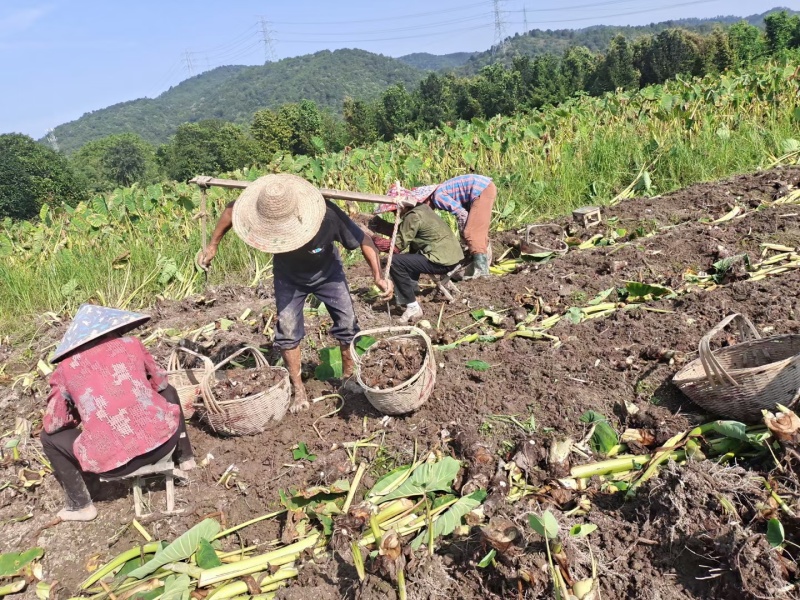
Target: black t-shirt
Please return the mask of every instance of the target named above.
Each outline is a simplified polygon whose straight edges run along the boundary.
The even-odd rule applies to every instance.
[[[350,251],[360,247],[365,234],[339,207],[326,200],[326,212],[320,228],[312,240],[297,250],[274,255],[274,273],[301,283],[310,283],[321,279],[334,267],[341,264],[341,258],[333,242],[337,242]]]

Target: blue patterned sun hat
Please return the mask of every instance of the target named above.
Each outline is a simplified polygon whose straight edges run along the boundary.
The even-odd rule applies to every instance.
[[[71,324],[56,350],[50,362],[54,364],[64,359],[70,353],[91,341],[111,332],[117,332],[121,334],[137,327],[150,319],[149,315],[83,303],[79,308]]]
[[[434,193],[438,185],[432,185],[422,186],[410,189],[403,188],[394,184],[386,191],[386,196],[393,198],[403,197],[411,199],[417,203],[424,201]],[[387,212],[396,210],[398,204],[394,203],[384,203],[376,206],[374,210],[374,214],[381,214]]]

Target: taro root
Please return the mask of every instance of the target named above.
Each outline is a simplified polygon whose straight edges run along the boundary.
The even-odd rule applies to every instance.
[[[517,543],[522,537],[517,525],[506,518],[500,517],[492,517],[487,525],[481,528],[482,535],[487,544],[501,554],[506,555],[514,556],[522,552]]]

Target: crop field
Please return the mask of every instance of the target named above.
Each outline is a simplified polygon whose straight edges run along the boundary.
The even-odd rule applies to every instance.
[[[459,282],[455,303],[444,302],[430,281],[422,281],[421,300],[437,372],[433,395],[416,412],[387,418],[358,393],[339,391],[326,311],[308,304],[303,360],[312,409],[288,416],[256,436],[222,437],[194,417],[187,426],[200,465],[176,491],[178,515],[164,516],[165,486],[156,479],[144,491],[152,514],[134,520],[131,495],[125,482],[103,483],[96,491],[98,518],[86,524],[52,522],[63,496],[37,441],[47,391],[48,355],[64,334],[76,305],[88,300],[131,309],[146,308],[153,318],[137,334],[163,365],[180,343],[220,362],[245,344],[261,348],[272,365],[279,357],[271,346],[275,316],[269,259],[227,238],[206,283],[191,263],[200,244],[199,193],[183,183],[125,189],[73,209],[50,208],[37,223],[4,223],[0,236],[2,292],[0,354],[0,553],[39,549],[19,558],[26,597],[114,600],[191,597],[195,600],[237,598],[592,599],[797,598],[800,594],[797,549],[800,542],[800,420],[790,414],[739,421],[708,413],[687,398],[671,379],[697,356],[700,339],[730,313],[746,315],[761,336],[800,334],[800,116],[795,69],[771,66],[760,71],[574,102],[521,120],[497,119],[334,156],[286,159],[268,170],[296,172],[323,187],[380,192],[397,177],[407,184],[435,182],[463,169],[492,174],[500,189],[492,236],[495,263],[489,279]],[[375,299],[367,266],[354,260],[346,269],[362,329],[389,325],[385,303]],[[587,229],[568,216],[572,208],[591,203],[603,204],[603,224]],[[212,189],[210,221],[233,194]],[[733,328],[711,340],[713,350],[740,342]],[[525,223],[547,224],[525,236]],[[235,174],[246,180],[260,175],[254,170]]]

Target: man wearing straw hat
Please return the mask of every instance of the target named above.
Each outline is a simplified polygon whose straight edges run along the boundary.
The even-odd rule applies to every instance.
[[[57,367],[50,377],[51,390],[48,397],[40,441],[66,497],[66,507],[57,514],[62,520],[87,521],[94,519],[97,513],[84,479],[96,475],[114,478],[126,476],[147,465],[154,464],[169,456],[184,470],[195,467],[191,445],[187,437],[182,410],[177,392],[168,382],[165,372],[159,367],[138,338],[120,336],[149,320],[149,316],[85,303],[79,309],[51,360]]]
[[[260,178],[249,184],[240,197],[225,208],[199,261],[201,268],[207,268],[216,254],[219,243],[230,228],[247,244],[259,250],[274,254],[273,266],[275,299],[278,316],[274,345],[280,350],[291,379],[294,395],[291,411],[306,410],[309,405],[301,374],[301,342],[304,336],[303,307],[308,294],[313,294],[326,306],[334,324],[330,331],[341,347],[344,380],[352,376],[354,367],[348,346],[359,329],[341,258],[334,241],[351,251],[360,248],[370,268],[376,285],[389,296],[393,293],[393,283],[383,279],[377,250],[372,240],[337,206],[325,200],[319,190],[302,178],[289,174],[272,174]]]

